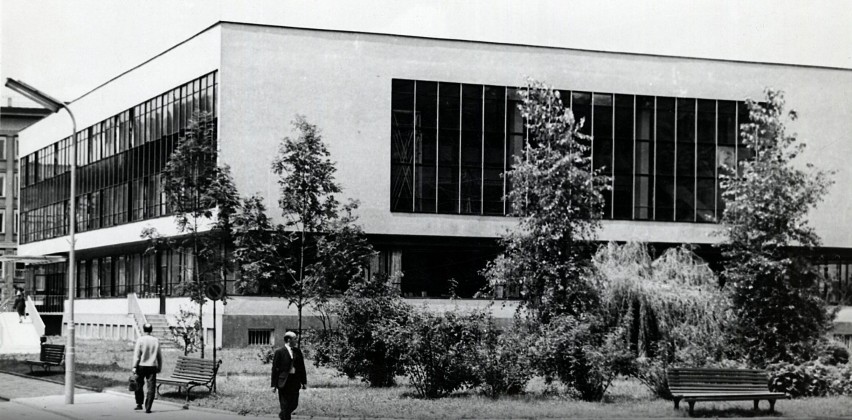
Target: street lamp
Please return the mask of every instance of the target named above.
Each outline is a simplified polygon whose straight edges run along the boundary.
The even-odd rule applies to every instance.
[[[72,121],[70,182],[69,221],[70,247],[69,251],[68,286],[68,311],[69,317],[67,331],[67,338],[65,362],[65,404],[74,404],[75,362],[75,334],[74,313],[75,249],[76,211],[75,197],[76,193],[76,167],[77,155],[76,120],[70,108],[64,103],[46,94],[23,82],[8,77],[5,86],[22,95],[36,102],[53,113],[57,112],[61,109],[66,109]]]

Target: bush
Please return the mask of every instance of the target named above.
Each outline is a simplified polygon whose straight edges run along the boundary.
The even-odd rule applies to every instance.
[[[545,378],[546,383],[551,383],[554,378],[566,385],[575,396],[586,401],[600,401],[615,377],[619,372],[626,371],[632,357],[625,347],[617,338],[622,331],[607,332],[600,318],[588,315],[578,317],[563,315],[552,319],[549,324],[541,326],[533,351],[534,365]]]
[[[847,364],[850,359],[850,353],[848,348],[844,344],[833,339],[829,339],[822,343],[818,349],[819,355],[819,359],[823,364],[830,365],[840,365]]]
[[[317,330],[304,330],[303,333],[304,338],[302,350],[306,358],[311,358],[316,366],[327,366],[335,368],[337,363],[340,358],[340,350],[344,345],[339,331],[330,328]]]
[[[271,345],[267,346],[263,346],[258,348],[257,356],[259,360],[260,360],[262,364],[268,364],[272,362],[274,358],[275,347]]]
[[[334,310],[338,316],[337,333],[328,333],[318,341],[317,354],[323,361],[334,366],[341,372],[351,378],[359,377],[373,387],[382,387],[395,385],[395,376],[403,373],[403,359],[408,343],[378,331],[388,330],[388,326],[405,326],[409,324],[414,310],[401,299],[395,289],[389,286],[385,276],[376,276],[375,279],[352,285],[344,295],[340,303]]]
[[[477,364],[478,346],[482,341],[486,331],[487,315],[483,312],[475,312],[464,314],[449,312],[439,315],[419,310],[409,323],[388,323],[383,333],[397,341],[396,348],[407,348],[404,356],[405,370],[413,387],[422,398],[437,398],[446,396],[457,390],[476,387],[481,382],[477,373]]]
[[[777,392],[786,392],[794,398],[803,397],[814,397],[830,395],[847,395],[852,394],[852,369],[849,365],[837,366],[825,365],[819,361],[811,361],[798,365],[783,362],[769,366],[770,373],[769,390]]]
[[[652,392],[653,395],[662,399],[671,400],[672,398],[667,379],[667,366],[661,360],[652,358],[641,357],[634,360],[634,371],[633,376],[635,377]]]
[[[533,374],[527,344],[528,335],[519,324],[519,320],[508,330],[501,333],[496,329],[492,318],[489,318],[477,353],[476,370],[483,392],[492,398],[496,398],[502,395],[512,395],[522,393]]]

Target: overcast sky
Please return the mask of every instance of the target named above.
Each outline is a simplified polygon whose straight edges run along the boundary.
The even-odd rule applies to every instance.
[[[219,20],[241,21],[283,25],[567,47],[572,48],[837,67],[852,69],[852,3],[848,0],[803,1],[780,0],[732,1],[709,0],[611,1],[540,1],[520,0],[412,1],[386,0],[364,1],[217,0],[189,1],[161,0],[131,1],[86,0],[0,0],[0,76],[19,78],[60,99],[71,100],[120,73],[200,31]],[[2,106],[12,93],[3,88]]]

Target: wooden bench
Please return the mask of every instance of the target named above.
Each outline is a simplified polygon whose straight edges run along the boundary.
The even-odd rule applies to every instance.
[[[736,400],[745,401],[752,400],[756,412],[760,400],[767,400],[770,405],[769,411],[773,413],[776,400],[790,398],[787,394],[779,392],[770,392],[768,388],[768,380],[766,372],[761,370],[741,369],[682,368],[672,368],[667,371],[668,384],[674,401],[674,408],[678,410],[681,399],[689,403],[689,415],[693,414],[694,405],[696,401],[721,401]]]
[[[161,377],[157,377],[157,392],[161,395],[160,390],[160,386],[165,385],[177,386],[180,393],[181,388],[186,388],[186,399],[187,405],[189,400],[189,392],[196,387],[202,386],[207,388],[209,393],[213,391],[213,383],[221,361],[216,362],[210,359],[193,358],[185,356],[179,356],[175,369],[171,376]]]
[[[33,374],[33,366],[41,366],[45,371],[49,371],[51,367],[62,365],[64,361],[65,349],[65,345],[46,344],[42,344],[38,361],[32,360],[23,361],[28,364]]]

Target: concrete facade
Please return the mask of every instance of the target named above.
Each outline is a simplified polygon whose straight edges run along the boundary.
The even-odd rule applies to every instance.
[[[0,255],[11,255],[17,253],[18,239],[18,200],[19,192],[18,141],[18,132],[45,117],[50,112],[45,109],[13,106],[10,99],[8,106],[0,107],[0,163],[0,183],[2,183],[2,194],[0,194],[0,211],[4,215],[0,224]],[[13,295],[13,285],[23,286],[25,278],[17,273],[15,263],[11,262],[2,262],[0,272],[2,283],[0,287],[0,302],[4,302]]]

